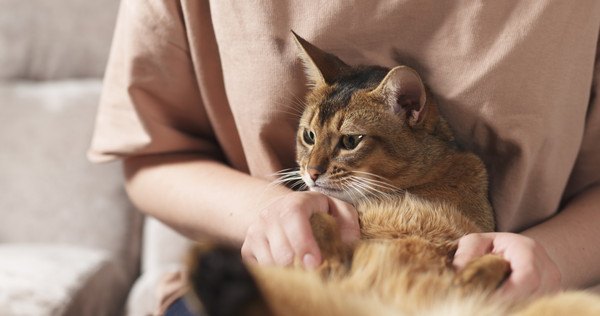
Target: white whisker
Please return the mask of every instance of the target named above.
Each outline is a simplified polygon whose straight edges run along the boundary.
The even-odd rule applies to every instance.
[[[299,189],[297,190],[299,190],[304,186],[305,186],[304,182],[302,181],[297,181],[289,187],[293,190]]]
[[[301,189],[305,186],[304,182],[298,168],[287,168],[276,172],[271,175],[277,178],[269,184],[268,188],[273,186],[282,184],[287,186],[292,189],[298,188]]]
[[[394,191],[404,191],[390,183],[391,181],[388,179],[384,177],[369,172],[359,171],[352,171],[352,173],[361,174],[363,174],[367,176],[362,176],[358,175],[352,177],[356,177],[360,179],[360,181],[366,182],[370,184],[371,185],[376,186],[383,189],[386,189]],[[378,178],[384,180],[382,181],[377,179],[369,178],[372,177]]]
[[[386,183],[380,182],[373,182],[372,179],[361,178],[359,177],[354,179],[356,179],[356,180],[369,185],[372,186],[377,187],[381,189],[386,190],[397,191],[397,188],[392,185]]]
[[[389,179],[379,175],[369,172],[355,170],[350,172],[353,172],[351,173],[362,174],[372,177],[368,179],[379,181],[381,181],[386,183],[390,183],[391,182]],[[363,178],[367,178],[369,177],[360,177]],[[381,179],[379,180],[375,180],[377,179]],[[372,179],[375,178],[377,178],[376,179]]]
[[[356,181],[348,181],[349,184],[354,190],[356,192],[363,196],[363,198],[367,198],[368,189],[366,188],[358,182]],[[367,192],[362,192],[365,191]]]
[[[386,187],[380,188],[377,187],[377,185],[370,183],[363,178],[359,177],[351,176],[351,179],[360,187],[367,192],[370,193],[375,196],[379,195],[384,196],[388,195],[387,194],[387,193],[379,189],[387,189]]]
[[[358,201],[358,199],[356,195],[355,194],[355,189],[351,188],[348,182],[349,181],[343,181],[341,184],[343,188],[344,192],[345,192],[350,196],[350,200],[353,202]]]

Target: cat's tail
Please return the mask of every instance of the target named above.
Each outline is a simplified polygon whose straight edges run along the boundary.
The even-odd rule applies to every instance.
[[[191,289],[190,293],[186,296],[186,300],[197,315],[220,316],[237,316],[272,315],[251,273],[243,263],[238,249],[223,246],[203,245],[199,244],[194,246],[190,252],[188,260],[188,279]]]
[[[220,246],[198,246],[192,250],[188,264],[188,281],[192,290],[185,298],[197,315],[224,316],[240,315],[245,316],[263,315],[292,316],[319,315],[344,316],[365,316],[369,315],[388,316],[402,316],[396,310],[383,304],[373,297],[345,292],[325,284],[318,273],[297,268],[267,267],[256,265],[244,265],[238,250]]]

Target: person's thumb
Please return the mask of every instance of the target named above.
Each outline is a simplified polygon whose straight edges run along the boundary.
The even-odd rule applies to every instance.
[[[455,268],[459,270],[465,267],[470,261],[492,251],[493,238],[487,234],[472,234],[466,235],[460,238],[458,242],[458,247],[453,260],[453,264]]]

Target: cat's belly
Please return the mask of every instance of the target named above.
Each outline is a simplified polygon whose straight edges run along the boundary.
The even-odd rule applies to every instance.
[[[451,263],[452,250],[447,247],[440,246],[419,237],[408,237],[391,240],[387,239],[374,239],[362,240],[355,249],[349,271],[344,277],[332,282],[339,287],[342,292],[353,293],[360,295],[375,295],[381,302],[397,308],[410,314],[418,315],[420,310],[427,308],[428,304],[445,297],[458,289],[452,286],[456,275]]]

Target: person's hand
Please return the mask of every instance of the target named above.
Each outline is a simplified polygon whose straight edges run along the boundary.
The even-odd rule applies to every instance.
[[[241,251],[244,260],[253,261],[266,265],[279,265],[284,266],[292,264],[296,258],[302,261],[305,267],[316,268],[321,262],[321,254],[310,225],[310,218],[313,213],[320,212],[327,212],[335,218],[340,229],[342,240],[348,244],[360,238],[360,232],[357,212],[352,205],[316,192],[294,192],[281,197],[262,210],[256,220],[249,226]]]
[[[466,235],[459,240],[458,247],[453,263],[457,269],[461,269],[471,260],[488,253],[498,254],[510,263],[512,272],[509,277],[498,290],[497,295],[504,298],[513,299],[535,296],[559,291],[561,284],[561,275],[557,266],[551,259],[544,248],[536,241],[523,235],[511,233],[482,233]]]

